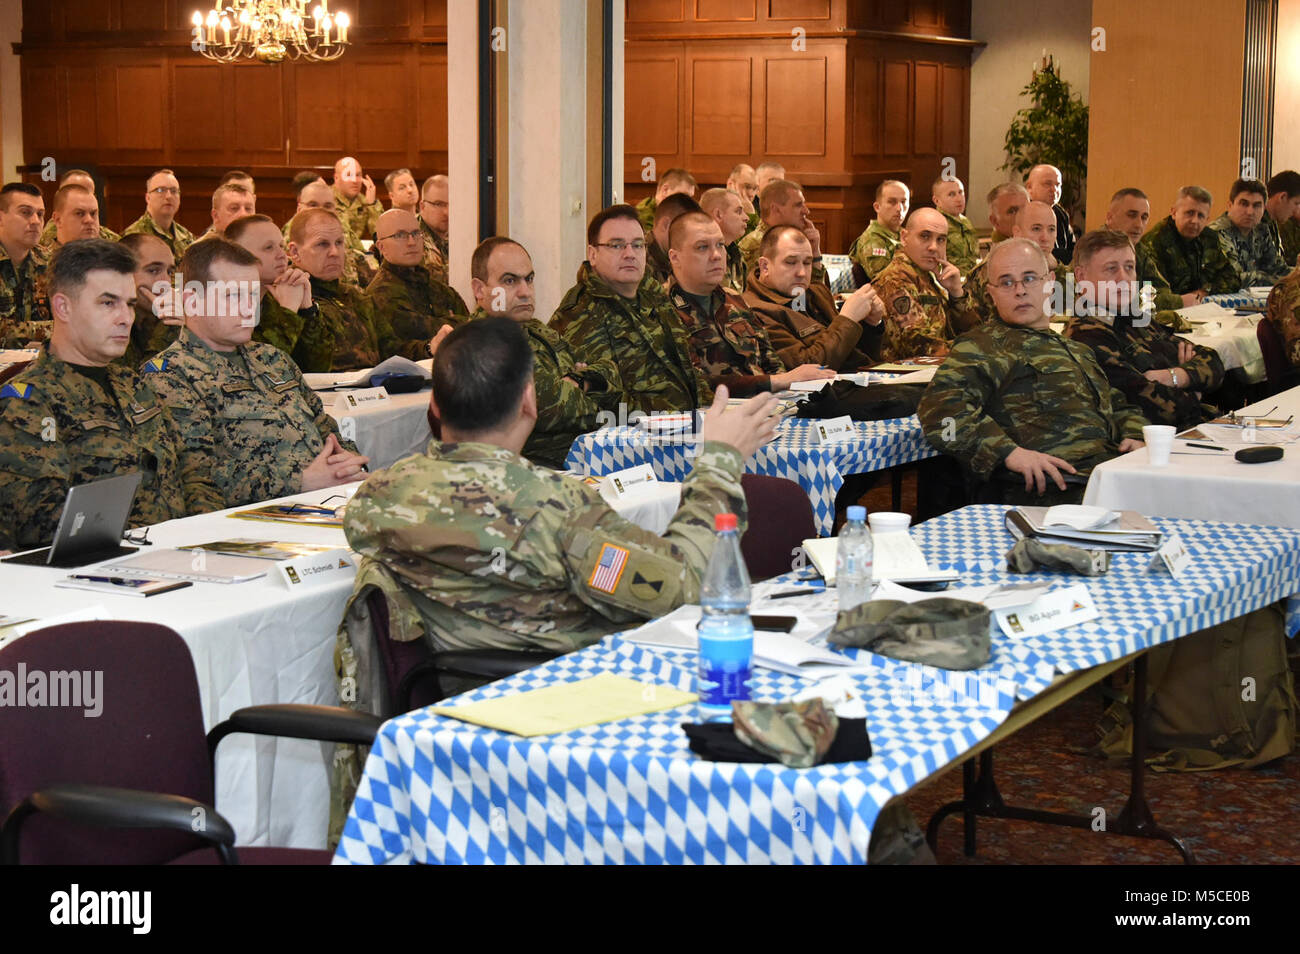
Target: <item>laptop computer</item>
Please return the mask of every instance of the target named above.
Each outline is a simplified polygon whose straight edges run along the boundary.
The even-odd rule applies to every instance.
[[[51,546],[4,558],[3,562],[64,568],[79,567],[135,552],[137,548],[122,545],[121,540],[141,478],[137,471],[124,475],[106,478],[70,488]]]

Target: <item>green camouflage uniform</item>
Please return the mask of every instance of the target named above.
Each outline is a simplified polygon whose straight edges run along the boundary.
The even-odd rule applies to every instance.
[[[318,313],[315,321],[307,321],[292,352],[293,359],[305,373],[356,370],[375,366],[385,357],[396,353],[398,343],[385,316],[377,314],[365,293],[354,286],[337,281],[326,281],[312,277],[311,284],[313,303]]]
[[[872,221],[850,246],[848,254],[866,273],[868,282],[872,282],[875,278],[892,260],[894,254],[901,245],[901,239],[899,235],[890,230],[877,219]]]
[[[254,330],[252,341],[273,345],[288,354],[292,354],[307,324],[318,319],[318,310],[314,303],[299,311],[292,311],[279,303],[268,289],[263,295],[260,304],[258,323]]]
[[[726,249],[727,255],[727,270],[723,282],[723,287],[728,291],[738,294],[744,294],[746,279],[746,270],[743,258],[737,243],[733,242],[727,245]]]
[[[334,192],[336,212],[348,231],[359,239],[373,238],[377,227],[377,223],[384,210],[381,203],[377,200],[371,203],[365,202],[364,189],[351,199],[345,197],[335,187]]]
[[[1297,259],[1300,255],[1300,220],[1292,218],[1277,225],[1279,239],[1282,246],[1284,262],[1294,267],[1297,263]]]
[[[992,321],[997,317],[997,311],[987,287],[987,259],[980,261],[966,277],[964,284],[964,290],[972,308],[978,313],[981,323]],[[1055,262],[1051,266],[1053,279],[1061,286],[1063,296],[1067,285],[1067,278],[1071,273],[1071,267]]]
[[[647,239],[646,256],[646,274],[651,276],[662,286],[666,287],[673,274],[671,263],[665,250],[661,249],[656,241],[652,237]]]
[[[186,249],[196,241],[195,236],[178,221],[173,221],[171,233],[163,232],[147,211],[142,216],[132,223],[124,230],[123,235],[142,233],[154,236],[164,242],[172,252],[175,261],[178,266]]]
[[[1108,382],[1090,348],[1047,330],[1026,329],[996,320],[960,335],[922,397],[917,413],[928,441],[939,451],[957,457],[980,479],[987,479],[1018,446],[1058,456],[1086,475],[1099,462],[1116,455],[1123,438],[1142,439],[1142,427],[1148,423]]]
[[[635,207],[639,221],[648,237],[653,228],[655,213],[657,206],[657,202],[653,194],[642,199]]]
[[[44,349],[33,363],[0,388],[0,510],[13,544],[31,548],[51,542],[70,486],[137,471],[143,476],[130,515],[131,527],[224,508],[221,494],[211,480],[211,460],[186,452],[177,424],[156,394],[134,370],[115,364],[104,369],[110,390]]]
[[[1140,284],[1149,283],[1155,291],[1153,305],[1157,312],[1180,309],[1185,306],[1181,296],[1173,292],[1168,281],[1160,270],[1150,246],[1140,242],[1135,248],[1137,280]]]
[[[760,254],[762,240],[769,227],[764,223],[760,223],[757,227],[738,240],[737,246],[742,258],[742,263],[746,273],[758,273],[757,264]],[[829,280],[828,273],[823,263],[819,260],[814,263],[811,278],[812,282],[823,284],[829,288]]]
[[[401,266],[385,261],[367,288],[367,294],[376,312],[388,322],[400,344],[396,353],[413,361],[428,358],[428,342],[445,325],[457,326],[468,313],[468,309],[458,292],[432,277],[428,269],[421,265]]]
[[[425,266],[435,280],[445,285],[449,284],[448,260],[449,256],[448,239],[434,231],[421,220],[420,224],[425,254]]]
[[[1221,359],[1213,349],[1195,345],[1195,357],[1185,364],[1178,364],[1178,345],[1182,340],[1160,324],[1152,322],[1138,328],[1131,317],[1074,316],[1065,330],[1066,336],[1088,346],[1111,384],[1152,423],[1172,425],[1181,430],[1197,425],[1217,415],[1218,409],[1201,401],[1197,393],[1213,392],[1223,383],[1224,371]],[[1146,379],[1144,371],[1176,368],[1189,383],[1187,387],[1175,387]]]
[[[692,359],[714,389],[725,384],[733,397],[745,397],[772,390],[770,375],[783,373],[786,369],[777,356],[760,322],[746,306],[743,299],[716,288],[710,298],[711,310],[706,314],[694,300],[681,290],[674,279],[667,288],[668,297],[687,333]]]
[[[623,298],[585,262],[578,271],[577,283],[567,292],[550,321],[550,328],[564,337],[575,357],[591,366],[613,367],[617,378],[609,383],[629,410],[648,411],[692,410],[712,403],[712,389],[693,363],[685,329],[659,284],[649,275],[644,276],[635,299]]]
[[[122,356],[114,361],[136,370],[147,359],[159,353],[177,339],[182,327],[167,324],[154,314],[151,307],[144,305],[142,301],[137,301],[134,320],[127,349]]]
[[[949,224],[945,259],[958,267],[963,277],[967,276],[977,263],[979,242],[973,223],[964,214],[953,216],[946,212],[942,213]]]
[[[254,342],[227,353],[214,350],[186,328],[175,343],[145,363],[140,372],[169,409],[179,429],[187,452],[211,460],[210,476],[224,497],[223,507],[234,507],[300,493],[302,474],[324,447],[329,434],[339,437],[338,427],[289,356],[274,346]],[[339,439],[340,446],[355,454],[355,444]]]
[[[1171,216],[1166,216],[1143,236],[1140,244],[1146,246],[1162,274],[1168,279],[1172,292],[1182,295],[1204,288],[1208,294],[1235,294],[1242,286],[1240,269],[1226,248],[1220,233],[1212,229],[1203,230],[1195,240],[1184,239],[1178,231]]]
[[[17,266],[0,244],[0,348],[20,348],[32,341],[44,341],[48,339],[52,324],[46,285],[47,259],[34,247]]]
[[[1274,286],[1267,300],[1266,319],[1271,322],[1283,341],[1286,354],[1293,368],[1300,368],[1300,268]]]
[[[893,361],[916,356],[942,354],[958,334],[980,324],[980,317],[969,292],[955,302],[949,300],[948,294],[931,274],[917,266],[900,247],[888,266],[880,272],[872,284],[885,306],[884,331],[881,352],[883,361]]]
[[[360,240],[344,220],[340,219],[343,229],[346,248],[343,272],[340,279],[343,283],[363,288],[367,286],[374,276],[375,267]],[[290,238],[292,219],[281,228],[287,248]]]
[[[1241,273],[1242,287],[1272,285],[1286,276],[1291,269],[1283,260],[1281,246],[1267,223],[1262,222],[1245,235],[1232,223],[1229,216],[1225,213],[1210,224],[1210,228],[1216,230],[1223,240],[1225,248],[1234,260]]]
[[[344,529],[351,547],[363,556],[362,573],[370,561],[379,561],[395,576],[423,619],[427,635],[436,650],[474,648],[573,650],[698,598],[700,581],[713,546],[715,513],[734,512],[745,528],[745,502],[739,478],[744,462],[735,448],[716,442],[705,442],[682,486],[682,504],[662,537],[636,527],[607,507],[595,488],[573,477],[540,468],[506,449],[484,443],[432,443],[425,454],[408,457],[367,479],[347,507]],[[602,558],[613,569],[600,571]]]
[[[793,308],[794,299],[778,292],[760,281],[756,274],[750,274],[744,296],[745,304],[761,322],[776,355],[785,367],[792,368],[807,363],[822,365],[840,371],[853,371],[875,362],[858,346],[869,334],[873,343],[878,343],[878,335],[860,323],[843,316],[835,309],[831,293],[823,286],[812,284],[805,292],[803,309]]]

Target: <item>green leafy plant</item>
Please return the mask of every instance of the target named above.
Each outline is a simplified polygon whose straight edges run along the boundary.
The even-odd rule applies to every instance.
[[[1022,180],[1033,166],[1044,163],[1056,166],[1062,173],[1062,206],[1071,216],[1083,206],[1087,167],[1088,129],[1089,111],[1079,95],[1073,92],[1071,84],[1059,76],[1052,57],[1045,57],[1040,68],[1036,69],[1030,82],[1020,93],[1031,100],[1032,105],[1017,112],[1006,134],[1004,144],[1007,160],[1001,169],[1019,174]]]

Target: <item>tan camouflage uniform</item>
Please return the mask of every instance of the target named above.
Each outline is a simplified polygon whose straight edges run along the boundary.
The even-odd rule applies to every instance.
[[[901,238],[877,220],[873,220],[851,245],[848,254],[866,273],[869,282],[874,281],[875,277],[891,262],[895,251],[901,246]]]
[[[873,284],[885,307],[884,331],[881,352],[883,361],[894,361],[914,356],[943,354],[957,335],[979,324],[980,318],[969,293],[956,301],[952,301],[933,275],[917,266],[900,247],[888,266],[880,272]]]
[[[1266,319],[1272,323],[1278,334],[1282,339],[1286,355],[1293,368],[1300,369],[1300,269],[1297,269],[1276,285],[1268,297],[1266,311]]]
[[[142,233],[151,235],[163,241],[172,252],[175,261],[178,265],[186,249],[196,241],[195,236],[178,221],[174,220],[170,234],[163,231],[147,211],[142,216],[132,223],[124,230],[123,235]]]

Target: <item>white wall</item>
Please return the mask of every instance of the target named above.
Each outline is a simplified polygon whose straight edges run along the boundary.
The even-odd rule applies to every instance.
[[[1300,108],[1300,0],[1281,0],[1279,5],[1275,85],[1272,167],[1274,173],[1287,169],[1300,170]]]
[[[1015,113],[1030,103],[1018,94],[1031,79],[1034,65],[1040,62],[1044,49],[1054,57],[1059,73],[1088,102],[1091,19],[1091,0],[972,0],[972,38],[989,44],[973,53],[971,77],[971,151],[967,214],[978,228],[988,228],[986,193],[1009,176],[998,168],[1007,160],[1003,146],[1005,135]]]
[[[20,58],[13,53],[12,44],[21,41],[22,5],[16,0],[0,3],[0,120],[0,182],[16,181],[19,177],[17,167],[23,162],[22,113]]]

